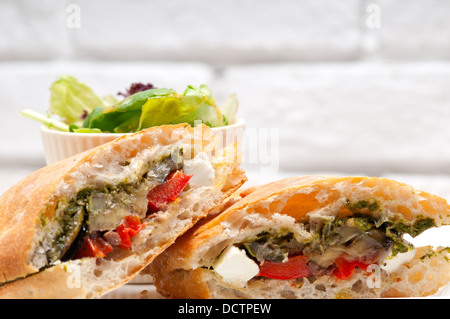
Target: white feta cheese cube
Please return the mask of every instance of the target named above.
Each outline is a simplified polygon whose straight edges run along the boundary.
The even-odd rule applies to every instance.
[[[224,281],[229,283],[235,286],[242,287],[251,279],[259,273],[259,266],[251,259],[246,255],[245,251],[234,246],[229,246],[221,255],[218,260],[213,267],[216,273],[220,275]]]
[[[207,156],[204,152],[200,152],[196,157],[190,160],[185,161],[183,166],[183,170],[184,174],[189,175],[193,175],[189,182],[192,186],[211,186],[214,184],[215,176],[215,171]]]

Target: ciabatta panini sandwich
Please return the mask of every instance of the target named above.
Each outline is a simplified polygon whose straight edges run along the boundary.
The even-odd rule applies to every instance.
[[[450,281],[450,248],[415,247],[403,237],[406,233],[414,237],[432,227],[438,227],[450,223],[450,206],[443,198],[415,189],[405,184],[385,178],[367,177],[304,176],[285,179],[242,192],[242,196],[232,197],[222,211],[201,221],[153,261],[148,268],[154,277],[157,291],[168,298],[369,298],[392,297],[420,297],[433,294]]]
[[[177,238],[242,185],[246,180],[245,174],[240,167],[235,145],[215,150],[216,137],[208,127],[200,125],[193,128],[185,124],[154,127],[118,139],[83,153],[43,168],[33,173],[12,187],[0,197],[0,298],[96,298],[129,281]]]

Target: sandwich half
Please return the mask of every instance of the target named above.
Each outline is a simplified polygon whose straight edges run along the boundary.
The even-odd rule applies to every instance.
[[[157,291],[164,296],[171,298],[370,298],[410,296],[418,297],[433,294],[450,281],[450,248],[415,247],[403,237],[404,233],[414,237],[428,229],[450,223],[450,206],[443,198],[416,190],[409,186],[389,179],[372,177],[342,177],[306,176],[285,179],[248,190],[224,203],[222,211],[201,221],[152,262],[148,267],[155,280]]]
[[[215,150],[216,137],[208,127],[200,125],[193,128],[185,124],[154,127],[118,139],[83,153],[43,168],[33,173],[5,192],[0,198],[0,298],[96,298],[129,281],[160,253],[213,208],[229,196],[247,180],[239,164],[236,145]]]

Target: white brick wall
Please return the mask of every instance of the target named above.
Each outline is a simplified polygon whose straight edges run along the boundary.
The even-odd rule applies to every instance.
[[[249,127],[274,127],[280,130],[280,164],[282,168],[298,170],[338,170],[376,174],[385,171],[415,171],[426,172],[441,171],[450,172],[448,164],[450,157],[449,145],[450,141],[450,96],[444,88],[450,83],[450,63],[426,63],[393,64],[367,63],[301,65],[297,64],[237,66],[228,68],[219,83],[214,85],[222,92],[241,91],[241,114],[247,121]]]
[[[62,52],[62,45],[68,29],[64,27],[65,19],[65,7],[64,2],[51,0],[28,1],[26,0],[4,0],[0,2],[0,59],[4,60],[37,59],[57,58]]]
[[[368,31],[379,31],[371,34],[378,38],[377,55],[384,58],[393,59],[417,59],[421,60],[428,59],[450,59],[450,21],[449,17],[450,7],[450,2],[443,0],[398,0],[394,1],[388,0],[366,0],[366,3],[373,3],[379,5],[381,16],[381,28]]]
[[[271,61],[306,59],[345,59],[354,58],[358,50],[359,32],[359,4],[358,0],[324,1],[300,1],[278,0],[253,1],[245,0],[212,1],[198,0],[182,1],[178,0],[166,1],[161,0],[151,1],[130,1],[131,5],[121,6],[122,1],[108,1],[107,10],[105,8],[105,1],[95,1],[79,0],[82,17],[82,28],[69,33],[73,43],[73,55],[77,57],[106,57],[114,59],[194,59],[220,65],[227,62],[240,62]],[[99,14],[104,11],[108,12],[99,19]]]
[[[0,59],[20,58],[35,59],[64,57],[90,59],[173,59],[180,60],[193,59],[216,64],[235,62],[273,61],[307,59],[349,59],[357,57],[360,38],[360,0],[322,1],[306,0],[300,1],[278,0],[250,1],[235,0],[221,1],[191,0],[187,1],[139,0],[128,1],[120,0],[46,0],[42,1],[4,0],[0,4]],[[79,9],[78,25],[74,23],[74,3]]]
[[[443,0],[318,0],[260,0],[236,0],[218,1],[196,0],[135,0],[131,1],[117,0],[1,0],[0,5],[0,59],[7,61],[21,59],[56,59],[61,58],[127,60],[198,60],[216,65],[235,63],[290,61],[354,60],[375,56],[379,58],[402,59],[448,59],[450,54],[449,19],[450,2]],[[379,27],[373,25],[374,7],[380,9]]]
[[[0,162],[4,165],[41,166],[44,162],[38,124],[19,116],[17,112],[27,106],[43,112],[47,107],[50,83],[60,74],[73,74],[102,94],[115,93],[134,81],[150,81],[157,85],[182,89],[188,84],[208,83],[220,102],[231,92],[236,92],[240,100],[240,115],[245,118],[249,129],[272,128],[279,131],[279,164],[281,169],[308,171],[339,171],[374,174],[390,171],[399,172],[450,172],[447,164],[450,160],[450,89],[450,19],[446,16],[450,9],[450,2],[442,0],[320,0],[262,0],[258,1],[156,0],[147,1],[93,0],[2,0],[0,4],[0,118]],[[379,9],[379,25],[373,25],[374,17],[370,8]],[[73,5],[81,11],[74,17]]]

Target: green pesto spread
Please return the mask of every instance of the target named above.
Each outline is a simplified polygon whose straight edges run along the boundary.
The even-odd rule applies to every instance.
[[[303,248],[303,245],[298,242],[294,237],[294,233],[286,230],[275,234],[265,231],[258,234],[255,239],[245,242],[243,245],[246,251],[253,257],[258,259],[262,259],[274,262],[283,262],[288,256],[290,254],[297,252]]]
[[[435,250],[431,249],[431,248],[427,250],[427,251],[424,255],[420,257],[420,260],[424,260],[427,258],[432,258],[436,257],[441,254],[443,254],[445,259],[447,262],[450,261],[448,256],[450,253],[450,247],[446,247]]]
[[[116,206],[122,205],[125,213],[129,215],[129,210],[135,199],[135,193],[139,190],[145,190],[143,186],[144,181],[158,184],[162,183],[171,172],[182,168],[183,163],[175,163],[172,159],[174,155],[170,154],[147,163],[143,174],[139,177],[137,182],[130,183],[126,180],[121,183],[114,185],[105,184],[103,188],[86,187],[78,191],[76,197],[68,202],[65,198],[59,200],[56,209],[58,217],[51,222],[43,213],[40,217],[41,224],[45,228],[50,227],[46,232],[47,236],[50,234],[52,238],[42,238],[39,244],[43,247],[52,246],[46,249],[47,260],[48,264],[54,263],[56,261],[62,259],[76,239],[81,229],[88,229],[90,224],[102,222],[96,221],[96,217],[100,218],[104,218],[104,212],[111,209]],[[175,149],[176,156],[182,157],[183,149]],[[99,204],[102,198],[105,202],[101,204],[103,209],[99,209]],[[117,219],[122,217],[117,215]]]
[[[436,226],[435,221],[431,218],[426,218],[423,216],[418,216],[413,223],[409,222],[405,220],[399,220],[394,222],[392,226],[390,226],[389,231],[395,234],[401,234],[406,233],[413,237],[417,236],[423,232],[428,229]]]
[[[349,199],[348,198],[345,202],[345,206],[352,212],[359,212],[366,209],[370,212],[373,212],[379,209],[380,207],[377,201],[363,200],[356,201],[355,203],[351,203]]]
[[[392,246],[392,255],[405,252],[411,249],[410,244],[402,239],[402,234],[406,233],[414,237],[431,227],[435,226],[434,220],[423,216],[419,216],[412,222],[405,220],[390,221],[380,220],[367,215],[359,215],[357,214],[351,217],[346,217],[342,218],[332,217],[323,218],[323,224],[321,228],[312,230],[310,228],[311,235],[310,239],[304,242],[298,242],[293,232],[286,230],[278,233],[265,231],[260,233],[254,238],[250,239],[241,245],[251,257],[277,262],[283,262],[288,255],[303,254],[323,254],[329,249],[336,247],[343,247],[351,249],[353,245],[362,249],[388,249]],[[357,204],[362,209],[371,207],[374,209],[373,203],[366,202]],[[365,247],[360,243],[364,243]]]

